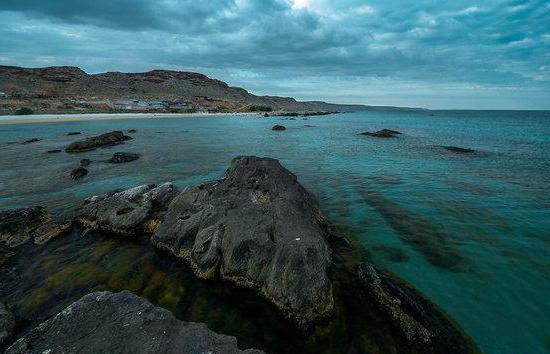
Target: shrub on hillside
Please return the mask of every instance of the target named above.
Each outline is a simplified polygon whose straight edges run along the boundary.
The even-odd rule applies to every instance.
[[[27,107],[20,107],[22,108],[18,108],[15,112],[16,115],[30,115],[34,113],[35,112],[31,109]]]

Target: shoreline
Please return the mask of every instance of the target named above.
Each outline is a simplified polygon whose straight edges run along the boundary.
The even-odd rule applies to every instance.
[[[93,113],[71,114],[40,114],[24,116],[12,115],[0,116],[0,125],[16,124],[39,123],[68,122],[77,121],[111,120],[132,119],[176,118],[216,117],[225,116],[259,116],[259,112],[233,112],[231,113]]]

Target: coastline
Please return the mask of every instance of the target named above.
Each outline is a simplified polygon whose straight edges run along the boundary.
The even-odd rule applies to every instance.
[[[259,112],[233,112],[229,113],[102,113],[92,114],[88,113],[78,114],[40,114],[24,116],[16,115],[12,115],[0,116],[0,125],[34,123],[43,123],[62,122],[81,121],[108,120],[133,119],[171,118],[211,117],[224,116],[258,116]]]

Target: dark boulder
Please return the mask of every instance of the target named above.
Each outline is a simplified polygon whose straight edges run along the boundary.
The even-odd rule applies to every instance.
[[[281,125],[276,125],[272,127],[272,130],[275,131],[282,131],[286,130],[286,127]]]
[[[0,303],[0,350],[9,343],[8,342],[13,335],[15,330],[15,318],[13,314],[8,310],[4,304]]]
[[[42,207],[37,206],[33,207],[0,211],[0,242],[5,244],[9,247],[16,247],[27,242],[32,238],[36,244],[41,244],[68,231],[72,226],[72,222],[66,220],[62,221],[58,221]]]
[[[80,132],[70,132],[66,134],[68,136],[79,135],[83,134]]]
[[[87,139],[74,142],[68,145],[65,149],[66,152],[73,153],[84,152],[94,150],[98,148],[108,147],[117,145],[122,144],[126,141],[132,139],[131,137],[125,135],[120,131],[114,131],[112,132],[88,138]]]
[[[92,161],[89,159],[81,159],[80,161],[80,165],[83,167],[89,166],[90,165]]]
[[[37,138],[33,138],[28,140],[27,140],[21,143],[24,144],[28,144],[36,142],[38,142],[41,140]]]
[[[259,354],[264,352],[251,349],[242,351],[238,349],[237,341],[234,337],[216,334],[201,323],[179,321],[167,310],[157,307],[127,291],[118,293],[97,292],[86,295],[53,317],[31,330],[7,349],[6,354],[49,353],[69,353],[92,354],[100,353],[139,354],[165,353],[170,354],[194,354],[201,353],[224,354],[236,354],[240,353]]]
[[[393,138],[403,133],[393,130],[387,129],[383,129],[376,132],[364,132],[359,134],[361,135],[365,135],[374,137],[385,138]]]
[[[116,152],[107,162],[112,163],[125,163],[129,162],[134,161],[140,158],[140,155],[135,153],[120,152]]]
[[[164,210],[171,201],[179,192],[176,186],[170,183],[166,183],[158,187],[154,184],[135,187],[127,190],[117,190],[103,195],[95,196],[85,199],[83,203],[77,208],[76,213],[78,221],[89,228],[101,230],[121,235],[133,235],[142,232],[152,232],[151,227],[157,226],[155,222],[151,223],[146,222],[154,219],[154,211]]]
[[[453,146],[438,146],[438,147],[454,153],[461,154],[476,154],[477,152],[477,151],[472,149],[464,148]]]
[[[87,175],[88,174],[88,170],[85,168],[81,166],[77,168],[76,168],[71,171],[70,176],[73,180],[79,179]]]
[[[333,310],[334,303],[331,283],[327,274],[331,261],[331,252],[327,243],[327,224],[316,199],[299,184],[296,177],[274,159],[253,157],[236,157],[222,179],[187,188],[174,199],[159,227],[151,239],[154,245],[188,261],[199,278],[220,276],[238,285],[258,289],[264,296],[275,304],[289,317],[303,325],[326,316]]]
[[[477,352],[475,346],[456,325],[449,321],[447,317],[434,305],[410,287],[395,278],[381,272],[369,263],[362,263],[357,266],[357,282],[361,295],[366,297],[368,302],[382,312],[403,337],[411,351],[427,354],[437,354],[441,353],[454,354],[470,353]]]
[[[48,150],[47,153],[50,154],[59,153],[63,151],[59,149],[55,149],[53,150]]]

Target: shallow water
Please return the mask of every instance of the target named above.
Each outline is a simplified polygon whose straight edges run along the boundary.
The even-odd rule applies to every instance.
[[[550,112],[484,112],[478,111],[386,112],[379,111],[295,119],[242,117],[171,118],[0,125],[0,209],[40,204],[59,214],[69,213],[78,201],[93,194],[144,183],[174,182],[181,187],[220,177],[233,157],[243,154],[276,157],[311,191],[319,197],[322,208],[332,222],[347,228],[364,248],[367,258],[392,271],[411,283],[452,316],[486,353],[547,353],[550,349],[549,257],[550,239]],[[162,291],[146,295],[155,302],[173,310],[180,318],[206,321],[212,328],[230,334],[243,330],[223,323],[243,322],[253,327],[258,325],[243,319],[240,311],[216,316],[211,311],[229,311],[230,306],[211,308],[215,301],[185,306],[169,304],[186,292],[185,285],[200,287],[172,269],[156,265],[146,279],[154,279],[159,270],[171,275],[173,294]],[[114,130],[138,129],[133,139],[124,145],[82,154],[45,154],[47,150],[61,148],[83,136],[65,136],[69,131],[81,131],[87,136]],[[57,281],[76,288],[63,290],[63,298],[95,287],[83,285],[90,270],[81,264],[92,263],[75,255],[76,263],[63,259],[48,263],[48,272],[63,272],[64,265],[72,265]],[[54,279],[32,289],[8,290],[2,297],[27,299],[35,292],[51,303],[56,283]],[[142,159],[127,164],[112,165],[94,161],[105,160],[118,151],[142,153]],[[104,288],[131,287],[127,282],[100,277],[105,270],[91,269],[97,277],[87,281]],[[356,135],[363,131],[374,131],[383,127],[404,132],[398,139],[382,139]],[[83,157],[94,160],[86,177],[78,182],[67,176]],[[442,149],[436,145],[451,145],[475,149],[481,152],[473,156],[456,154]],[[265,330],[259,343],[268,343],[278,329]],[[274,132],[269,129],[278,122],[289,128],[283,132]],[[14,143],[37,137],[42,141],[25,145]],[[31,312],[36,300],[31,297],[28,304],[19,305]],[[132,246],[122,246],[132,260]],[[152,250],[140,257],[157,257]],[[156,263],[144,259],[142,267]],[[127,263],[119,260],[117,266],[128,267]],[[43,255],[35,262],[47,262]],[[184,284],[180,294],[178,284]]]

